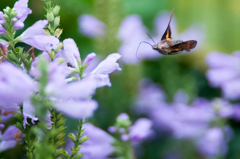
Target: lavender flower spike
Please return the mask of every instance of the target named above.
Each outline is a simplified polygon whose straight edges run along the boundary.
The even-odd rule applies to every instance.
[[[45,35],[43,27],[44,28],[48,23],[48,21],[46,20],[39,20],[30,27],[25,30],[17,39],[18,39],[23,42],[36,48],[43,51],[47,51],[50,52],[52,48],[53,49],[57,49],[56,48],[59,42],[59,39],[53,36]]]

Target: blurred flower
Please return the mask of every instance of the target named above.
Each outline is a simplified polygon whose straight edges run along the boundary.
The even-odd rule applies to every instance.
[[[205,132],[204,136],[200,138],[197,142],[197,145],[199,150],[204,156],[211,157],[220,155],[224,155],[226,153],[227,149],[227,144],[225,140],[224,133],[221,129],[222,128],[216,127],[212,127],[214,128],[211,128],[207,131]]]
[[[4,151],[11,148],[16,147],[14,146],[18,143],[15,140],[14,136],[18,131],[19,129],[15,126],[9,126],[5,131],[4,133],[0,135],[1,142],[0,143],[0,151]]]
[[[133,145],[134,144],[139,143],[141,141],[147,138],[151,135],[153,134],[153,132],[151,128],[153,124],[151,120],[145,118],[141,118],[137,120],[129,129],[129,137]]]
[[[91,37],[100,37],[105,35],[107,27],[105,24],[93,16],[89,15],[83,15],[78,18],[78,22],[80,29],[79,27],[80,32],[81,32],[85,35]]]
[[[83,124],[84,131],[83,135],[85,135],[89,137],[89,140],[88,140],[81,145],[80,152],[84,154],[82,158],[85,159],[106,159],[107,157],[108,156],[114,152],[114,148],[112,145],[114,141],[113,137],[109,135],[109,134],[102,130],[89,123],[84,123],[86,124]],[[67,147],[70,148],[73,144],[72,140],[71,143],[69,143]]]
[[[48,23],[48,21],[46,20],[39,20],[30,27],[25,30],[17,39],[23,42],[36,48],[37,49],[44,51],[48,51],[49,53],[52,49],[56,49],[57,46],[59,42],[59,39],[54,36],[46,35],[45,35],[43,27],[44,28]]]
[[[240,73],[239,69],[240,65],[240,52],[235,52],[231,55],[224,54],[219,52],[212,52],[208,54],[206,58],[206,61],[207,65],[211,68],[207,71],[206,75],[210,83],[213,87],[219,87],[222,89],[224,97],[225,97],[229,99],[235,100],[240,98]]]
[[[16,30],[21,29],[24,27],[24,23],[23,23],[27,17],[29,13],[30,15],[32,12],[32,10],[28,8],[28,0],[20,0],[16,2],[14,6],[14,8],[15,8],[17,12],[17,17],[16,15],[17,20],[14,24],[14,27]]]
[[[142,113],[148,113],[152,108],[157,107],[160,105],[165,103],[165,95],[163,91],[162,90],[159,85],[152,83],[153,82],[149,79],[144,79],[140,81],[139,86],[140,92],[136,101],[136,111]]]
[[[118,51],[122,56],[122,61],[127,64],[135,64],[139,62],[141,60],[136,57],[136,52],[140,41],[148,41],[149,39],[147,35],[147,30],[142,23],[141,18],[137,15],[130,15],[125,18],[122,22],[119,29],[119,33],[118,37],[123,42]],[[149,46],[145,44],[147,46],[143,47],[140,47],[138,51],[137,56],[141,58],[145,58],[150,59],[160,57],[161,55],[155,51]]]
[[[0,99],[1,103],[0,104],[1,108],[0,109],[2,110],[11,111],[18,110],[18,104],[20,104],[24,101],[30,98],[31,94],[35,91],[35,86],[33,80],[26,74],[21,70],[10,63],[6,62],[2,62],[4,63],[0,63]]]

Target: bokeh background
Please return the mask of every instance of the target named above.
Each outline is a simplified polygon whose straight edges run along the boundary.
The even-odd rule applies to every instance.
[[[194,0],[112,0],[55,0],[54,3],[61,6],[60,14],[61,18],[60,27],[64,29],[60,40],[68,38],[73,38],[78,45],[82,60],[90,53],[95,51],[101,61],[110,53],[118,52],[122,42],[118,37],[118,31],[123,19],[128,16],[134,14],[139,16],[148,33],[155,38],[157,30],[154,23],[159,14],[164,13],[169,13],[174,9],[175,26],[178,34],[182,33],[193,25],[200,28],[201,40],[196,48],[190,52],[171,56],[164,56],[157,58],[142,60],[133,64],[129,64],[119,61],[123,71],[111,74],[111,78],[112,87],[99,88],[94,98],[99,102],[99,107],[92,118],[88,120],[97,126],[107,131],[107,128],[115,123],[115,118],[122,112],[128,113],[132,121],[147,116],[138,113],[136,109],[136,102],[139,92],[139,83],[142,79],[147,78],[151,79],[154,83],[158,83],[166,95],[166,101],[172,102],[174,94],[180,89],[185,91],[189,95],[190,102],[199,97],[203,97],[210,100],[216,97],[221,97],[221,90],[210,86],[205,76],[208,67],[205,63],[205,57],[209,52],[216,51],[229,54],[235,51],[239,50],[240,38],[240,0],[202,0],[200,1]],[[146,141],[136,148],[136,151],[141,151],[138,158],[145,159],[167,158],[165,152],[176,152],[178,155],[167,156],[172,159],[182,158],[185,159],[202,159],[205,157],[198,153],[190,141],[186,140],[178,140],[171,137],[161,136],[152,140]],[[99,37],[89,37],[80,31],[78,18],[85,14],[89,14],[99,19],[107,25],[107,30],[105,36]],[[230,120],[229,123],[233,128],[234,136],[228,144],[228,152],[226,155],[228,159],[239,159],[240,139],[240,131],[238,122]],[[29,7],[34,12],[30,14],[25,22],[25,29],[36,21],[41,19],[45,19],[44,14],[45,14],[44,5],[40,0],[30,0]],[[1,0],[0,5],[0,11],[7,6],[13,7],[15,0]],[[67,123],[69,127],[67,131],[72,131],[77,124],[74,120],[68,119]],[[4,156],[9,156],[13,157],[12,150],[8,150],[1,155]],[[143,44],[140,49],[151,51],[151,47]],[[145,39],[136,39],[131,43],[138,43]],[[16,149],[15,154],[19,155],[24,157],[20,151]],[[168,20],[162,26],[166,28]],[[162,35],[158,35],[159,40]],[[20,29],[17,34],[21,33]],[[134,53],[137,48],[136,45]]]

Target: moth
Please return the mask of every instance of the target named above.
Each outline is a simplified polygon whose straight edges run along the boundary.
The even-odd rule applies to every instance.
[[[139,46],[138,47],[139,49],[140,44],[144,42],[152,46],[153,49],[157,51],[161,54],[166,55],[171,55],[180,53],[183,51],[189,51],[197,46],[197,41],[195,40],[184,41],[180,40],[172,40],[171,33],[170,23],[173,15],[174,9],[173,9],[171,13],[170,19],[166,30],[165,31],[159,43],[155,43],[154,41],[148,33],[148,35],[152,40],[152,41],[156,44],[152,45],[149,43],[144,41],[140,42]],[[137,52],[136,53],[137,55]]]

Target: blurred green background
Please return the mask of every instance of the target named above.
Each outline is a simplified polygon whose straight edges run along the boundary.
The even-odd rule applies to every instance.
[[[212,51],[217,51],[230,54],[234,51],[239,50],[240,36],[240,0],[55,0],[53,3],[61,6],[60,14],[61,18],[60,27],[64,29],[61,37],[61,41],[67,38],[73,38],[78,45],[82,60],[90,53],[94,52],[103,59],[109,54],[117,51],[121,43],[117,39],[118,29],[121,22],[127,15],[134,14],[140,15],[144,24],[151,33],[154,28],[154,20],[159,13],[164,10],[170,11],[174,8],[174,13],[177,23],[177,30],[180,33],[187,29],[190,25],[196,22],[202,23],[206,27],[205,39],[201,49],[194,53],[181,54],[173,56],[165,56],[157,60],[152,60],[144,61],[136,65],[129,65],[121,64],[123,71],[111,74],[112,87],[99,88],[94,98],[99,102],[99,107],[93,118],[89,119],[95,125],[105,130],[110,126],[114,124],[116,116],[123,112],[128,113],[133,121],[140,117],[133,109],[133,105],[138,93],[138,84],[140,80],[147,77],[160,84],[167,95],[167,99],[170,103],[174,94],[177,90],[182,89],[186,91],[190,97],[190,101],[198,97],[204,97],[208,99],[221,96],[221,91],[210,87],[205,77],[205,72],[207,68],[204,62],[205,55]],[[181,141],[159,138],[159,140],[144,142],[141,157],[143,159],[151,159],[162,158],[169,149],[181,153],[184,159],[189,159],[202,158],[193,147],[191,142],[187,141]],[[77,18],[83,14],[90,14],[96,17],[105,23],[108,27],[107,36],[101,39],[97,38],[93,39],[87,37],[80,33]],[[45,19],[44,14],[45,14],[44,5],[40,0],[30,0],[29,7],[34,12],[30,14],[25,22],[25,29],[38,20]],[[232,122],[235,133],[235,137],[230,143],[229,151],[227,159],[239,159],[240,141],[239,143],[240,133],[239,124]],[[0,11],[7,6],[13,7],[15,0],[1,0],[0,7]],[[67,123],[71,131],[75,126],[70,118]],[[11,149],[3,153],[11,155]],[[20,34],[23,29],[17,32]],[[21,155],[20,151],[15,152]]]

